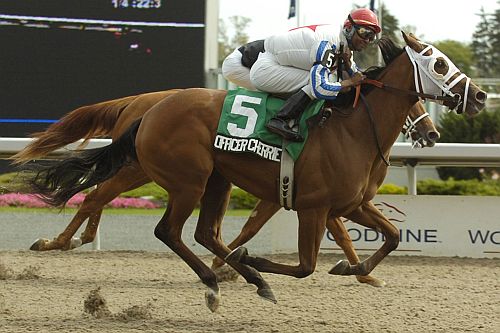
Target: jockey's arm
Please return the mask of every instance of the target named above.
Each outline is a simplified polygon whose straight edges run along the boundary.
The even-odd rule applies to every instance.
[[[347,72],[354,74],[350,78],[337,83],[335,72],[334,74],[330,70],[333,64],[328,61],[333,59],[331,50],[337,49],[326,41],[319,41],[317,48],[312,48],[311,56],[314,60],[314,64],[310,71],[310,80],[308,86],[304,87],[304,91],[312,98],[321,99],[335,99],[339,93],[343,93],[349,91],[351,87],[356,85],[366,77],[359,72],[359,70],[351,57],[349,61],[350,66]]]

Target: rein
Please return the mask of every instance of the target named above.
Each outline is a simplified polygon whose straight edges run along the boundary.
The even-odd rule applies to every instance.
[[[364,96],[361,92],[361,84],[369,84],[377,88],[391,92],[397,93],[401,95],[410,95],[418,97],[424,99],[430,99],[440,101],[447,101],[456,102],[458,107],[461,98],[460,95],[456,94],[452,96],[446,95],[448,96],[429,94],[412,90],[404,89],[391,86],[377,80],[371,79],[366,78],[355,87],[356,91],[353,106],[355,108],[360,98],[361,98],[369,116],[370,121],[374,135],[379,155],[383,161],[387,166],[390,166],[390,162],[386,159],[382,151],[378,138],[378,134],[375,126],[371,108],[369,104]],[[421,121],[421,118],[417,119]]]
[[[353,104],[353,108],[356,107],[360,98],[365,106],[369,117],[377,147],[380,156],[384,163],[388,166],[390,166],[390,162],[386,159],[383,153],[378,139],[378,135],[377,130],[375,126],[371,108],[369,104],[364,96],[361,92],[361,84],[369,84],[377,88],[388,91],[397,93],[403,95],[411,95],[426,99],[426,98],[435,100],[446,101],[455,101],[458,103],[461,97],[457,95],[451,96],[442,96],[423,93],[411,90],[403,89],[387,85],[380,81],[366,78],[358,85],[354,88],[356,89],[354,102]],[[429,114],[425,114],[417,119],[413,125]]]
[[[374,135],[375,140],[379,155],[383,161],[387,166],[390,166],[390,162],[386,159],[382,151],[380,143],[378,139],[378,134],[373,117],[373,116],[371,108],[364,95],[360,93],[360,89],[358,89],[359,85],[356,88],[356,97],[355,104],[358,99],[358,97],[360,97],[366,109],[369,116],[371,127],[372,125],[372,132]]]
[[[448,96],[436,95],[419,92],[413,90],[409,90],[395,87],[388,85],[380,81],[366,78],[360,84],[369,84],[374,86],[380,89],[390,91],[404,95],[411,95],[416,96],[423,99],[430,99],[440,101],[460,102],[460,95]],[[358,92],[355,93],[358,94]]]

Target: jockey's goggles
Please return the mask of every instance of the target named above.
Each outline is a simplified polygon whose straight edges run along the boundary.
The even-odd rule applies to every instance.
[[[355,26],[356,33],[364,40],[371,42],[373,42],[375,38],[376,35],[374,31],[370,29],[363,26]]]
[[[373,42],[375,40],[376,32],[369,28],[355,23],[355,22],[350,14],[348,16],[348,20],[350,21],[351,25],[355,30],[359,37],[364,40],[369,42]]]

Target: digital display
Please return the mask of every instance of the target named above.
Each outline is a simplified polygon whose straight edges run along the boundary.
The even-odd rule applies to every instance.
[[[0,42],[0,102],[0,137],[25,137],[37,131],[41,131],[70,111],[82,106],[131,95],[175,88],[202,87],[204,82],[205,1],[195,0],[169,1],[121,0],[0,0]],[[114,5],[127,7],[115,9]]]
[[[10,15],[65,18],[103,20],[161,22],[194,23],[203,23],[205,20],[205,1],[199,0],[166,1],[158,0],[0,0],[0,15]]]
[[[161,6],[161,0],[112,0],[112,5],[116,8],[144,8],[142,9],[160,8]]]

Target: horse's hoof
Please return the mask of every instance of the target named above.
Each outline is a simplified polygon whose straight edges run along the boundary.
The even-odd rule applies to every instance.
[[[82,240],[79,238],[73,237],[70,241],[70,245],[69,250],[82,246]]]
[[[335,266],[329,271],[329,274],[336,275],[350,275],[350,265],[348,261],[346,260],[339,260]]]
[[[386,285],[385,281],[378,279],[369,275],[365,276],[363,276],[357,275],[356,278],[360,283],[365,283],[370,285],[374,287],[383,287]]]
[[[31,245],[30,250],[37,251],[41,251],[45,250],[45,245],[50,241],[47,239],[38,239]]]
[[[267,288],[261,288],[257,290],[257,294],[264,299],[271,302],[275,304],[277,303],[277,301],[275,297],[271,288],[269,287],[265,287]]]
[[[221,299],[220,290],[217,291],[217,292],[212,289],[208,288],[206,292],[205,293],[205,301],[207,306],[210,310],[212,312],[216,312],[219,307]]]
[[[244,256],[248,255],[248,251],[245,247],[241,246],[239,246],[239,247],[230,252],[225,258],[225,261],[228,262],[239,263]]]
[[[212,270],[216,274],[217,282],[232,281],[236,281],[240,274],[231,267],[227,265],[225,265]]]

